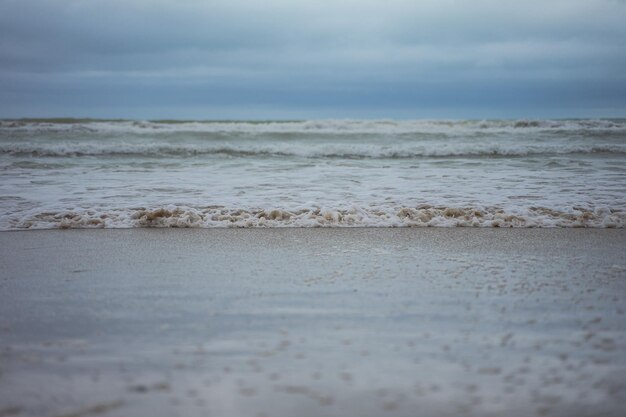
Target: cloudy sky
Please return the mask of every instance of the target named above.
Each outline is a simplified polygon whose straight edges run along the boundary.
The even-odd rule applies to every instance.
[[[626,116],[626,0],[186,0],[0,0],[0,117],[39,117],[62,116],[88,117],[237,119],[348,118],[460,118],[575,117]]]

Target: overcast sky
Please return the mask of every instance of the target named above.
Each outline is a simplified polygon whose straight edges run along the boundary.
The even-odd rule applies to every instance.
[[[626,116],[626,0],[231,0],[0,0],[0,117],[53,116],[148,118],[242,119],[343,118],[455,118],[581,117]]]

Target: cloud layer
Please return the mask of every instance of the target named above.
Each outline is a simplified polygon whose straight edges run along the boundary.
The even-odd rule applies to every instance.
[[[626,2],[617,0],[530,0],[523,2],[484,0],[467,1],[281,0],[146,1],[142,0],[3,0],[0,11],[0,117],[68,115],[110,117],[246,118],[339,117],[489,117],[626,116]]]

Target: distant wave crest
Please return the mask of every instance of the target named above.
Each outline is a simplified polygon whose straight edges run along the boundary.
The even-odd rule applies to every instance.
[[[0,130],[16,131],[63,132],[140,133],[172,132],[239,133],[330,133],[334,134],[351,133],[402,134],[420,133],[486,131],[535,131],[540,130],[559,131],[626,131],[626,119],[610,119],[536,120],[360,120],[321,120],[299,121],[174,121],[170,120],[152,121],[107,120],[87,119],[20,119],[22,120],[0,120]]]

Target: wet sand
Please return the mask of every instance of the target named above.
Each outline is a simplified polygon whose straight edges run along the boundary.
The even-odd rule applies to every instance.
[[[0,232],[0,416],[301,416],[621,416],[626,392],[626,232],[622,230],[536,229],[233,229],[187,230],[157,229]]]

